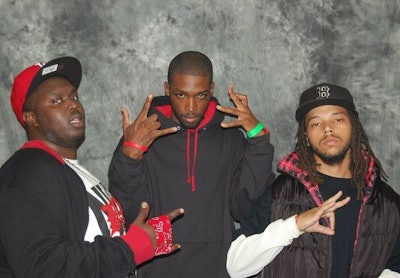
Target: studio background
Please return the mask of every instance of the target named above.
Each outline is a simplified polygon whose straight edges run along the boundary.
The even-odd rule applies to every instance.
[[[275,163],[294,148],[297,125],[294,116],[300,93],[308,87],[325,81],[346,87],[352,92],[362,122],[370,139],[370,143],[389,176],[389,183],[400,193],[400,95],[399,91],[400,25],[398,0],[270,0],[167,1],[163,0],[80,0],[76,1],[26,0],[22,1],[0,0],[0,164],[25,142],[25,133],[15,118],[9,103],[9,97],[13,77],[26,67],[40,61],[47,61],[59,56],[69,55],[77,57],[82,63],[84,74],[79,91],[81,100],[86,110],[87,123],[86,140],[79,151],[79,161],[107,185],[107,171],[112,153],[121,135],[121,105],[128,107],[132,121],[140,111],[148,93],[163,94],[163,83],[166,79],[168,64],[173,57],[184,50],[198,50],[208,55],[214,64],[215,95],[223,105],[230,105],[227,93],[227,84],[232,83],[236,91],[248,94],[251,109],[271,131],[271,140],[276,149]]]

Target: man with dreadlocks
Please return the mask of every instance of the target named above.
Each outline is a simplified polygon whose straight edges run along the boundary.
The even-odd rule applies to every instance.
[[[360,121],[350,92],[345,88],[325,83],[311,87],[302,93],[296,113],[296,119],[299,123],[295,151],[283,158],[278,165],[279,176],[271,187],[258,202],[258,208],[263,207],[263,218],[254,212],[252,221],[259,224],[263,222],[264,227],[272,221],[289,218],[293,215],[321,204],[338,191],[342,191],[344,196],[350,196],[351,200],[347,205],[335,212],[335,232],[333,236],[317,233],[307,233],[301,236],[301,232],[288,229],[284,232],[280,229],[269,226],[260,234],[246,237],[242,235],[232,243],[227,260],[227,268],[232,277],[245,277],[262,271],[259,277],[400,277],[400,196],[385,182],[387,179],[380,162],[370,147],[367,135]],[[321,221],[323,225],[328,225],[327,221]]]

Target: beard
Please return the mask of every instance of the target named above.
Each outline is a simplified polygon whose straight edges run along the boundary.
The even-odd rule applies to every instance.
[[[85,133],[79,135],[69,136],[61,136],[53,132],[47,132],[46,135],[47,140],[59,146],[70,148],[78,149],[82,144],[85,140]]]
[[[197,128],[200,124],[204,117],[204,113],[202,117],[198,117],[200,118],[196,121],[194,122],[189,122],[185,121],[184,116],[185,115],[180,115],[173,109],[172,109],[175,117],[181,126],[182,126],[186,129],[193,129]]]
[[[350,149],[350,144],[349,144],[344,147],[337,153],[333,154],[329,154],[321,152],[318,148],[311,146],[312,152],[313,150],[314,155],[317,155],[323,163],[324,163],[331,166],[337,165],[343,162],[347,154]]]
[[[181,125],[186,129],[194,129],[196,128],[200,125],[201,119],[198,121],[191,123],[187,122],[182,119],[181,120],[178,116],[177,118],[180,124]]]

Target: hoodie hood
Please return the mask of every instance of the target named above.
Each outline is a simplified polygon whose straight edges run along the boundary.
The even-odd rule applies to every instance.
[[[300,158],[298,152],[292,152],[283,158],[278,164],[277,170],[282,173],[285,173],[291,176],[303,184],[307,188],[311,195],[318,205],[320,205],[323,203],[323,199],[319,191],[319,184],[312,184],[309,177],[308,172],[300,168]],[[374,187],[375,181],[378,176],[376,164],[373,158],[369,156],[363,151],[364,158],[369,161],[368,166],[368,170],[365,178],[366,184],[366,191],[363,198],[363,202],[367,202],[372,195]]]
[[[176,126],[180,127],[178,132],[186,132],[186,167],[187,177],[186,182],[191,185],[192,192],[196,191],[196,182],[195,177],[196,163],[198,144],[198,134],[205,131],[209,128],[215,125],[219,125],[226,116],[215,108],[219,104],[216,98],[212,97],[206,110],[203,118],[198,127],[191,129],[187,129],[175,122],[172,118],[172,109],[169,97],[165,96],[156,96],[153,100],[149,113],[149,115],[156,113],[161,124],[161,128],[166,128]]]

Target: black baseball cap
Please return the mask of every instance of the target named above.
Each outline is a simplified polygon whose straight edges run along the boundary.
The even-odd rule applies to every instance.
[[[300,97],[299,105],[296,111],[295,116],[296,120],[300,122],[307,112],[314,108],[324,105],[336,105],[341,106],[357,114],[351,93],[345,88],[333,84],[325,83],[321,83],[305,90]]]

